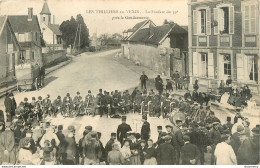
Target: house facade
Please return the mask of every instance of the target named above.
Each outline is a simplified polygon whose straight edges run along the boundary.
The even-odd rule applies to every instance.
[[[60,26],[57,24],[55,24],[55,19],[53,15],[53,22],[51,25],[51,13],[48,6],[47,2],[45,1],[42,9],[40,13],[40,24],[42,35],[42,37],[44,41],[46,46],[43,49],[43,53],[46,53],[50,51],[51,50],[55,50],[55,51],[64,49],[63,46],[62,34],[60,30],[59,29]]]
[[[9,21],[12,28],[18,41],[21,48],[21,52],[20,57],[21,60],[26,62],[30,62],[33,64],[37,64],[42,65],[42,55],[41,40],[40,38],[41,34],[41,30],[39,24],[38,19],[36,15],[33,15],[33,9],[29,7],[28,11],[28,15],[26,15],[8,16]]]
[[[181,75],[185,75],[188,71],[187,60],[188,59],[186,54],[188,50],[188,45],[187,38],[188,40],[188,35],[187,31],[180,26],[176,24],[168,24],[157,26],[150,20],[146,20],[146,21],[138,23],[132,28],[129,34],[122,39],[121,44],[122,55],[127,58],[131,60],[139,63],[143,65],[152,69],[158,73],[168,76],[172,75],[174,71],[178,70]]]
[[[259,2],[255,0],[189,0],[188,6],[189,16],[189,23],[188,28],[189,32],[189,72],[192,85],[197,78],[199,81],[200,88],[217,90],[222,80],[225,84],[225,82],[229,75],[233,81],[232,86],[239,86],[248,85],[253,92],[258,93],[259,89],[259,26]]]
[[[0,16],[0,81],[2,81],[4,79],[8,78],[12,79],[15,75],[15,65],[20,64],[21,62],[19,56],[20,58],[20,47],[15,35],[8,18],[7,16]]]

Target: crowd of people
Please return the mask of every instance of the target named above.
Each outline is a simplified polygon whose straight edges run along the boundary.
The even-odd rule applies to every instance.
[[[59,165],[94,165],[98,164],[121,165],[176,165],[180,164],[187,165],[205,164],[205,152],[211,152],[211,164],[224,165],[242,165],[259,164],[259,148],[260,126],[256,125],[250,130],[250,121],[237,112],[232,123],[231,117],[227,117],[227,122],[222,124],[208,104],[207,94],[202,93],[198,93],[198,81],[193,85],[194,90],[192,94],[188,91],[185,93],[184,98],[176,97],[172,94],[172,88],[161,92],[157,89],[156,93],[151,89],[148,93],[146,89],[146,83],[142,85],[142,89],[135,88],[131,94],[127,90],[122,93],[116,90],[110,93],[101,89],[97,95],[93,96],[89,90],[84,100],[78,91],[73,99],[68,92],[62,100],[60,95],[53,102],[48,94],[44,99],[40,96],[36,99],[34,96],[30,102],[27,97],[17,106],[13,93],[8,93],[5,100],[5,104],[6,120],[2,110],[0,110],[0,164],[19,164],[24,165],[28,164]],[[45,121],[46,116],[56,117],[59,113],[60,115],[73,117],[81,115],[105,115],[112,118],[121,118],[122,122],[114,132],[111,132],[111,137],[105,146],[101,140],[102,132],[98,132],[90,125],[86,126],[82,133],[82,137],[77,143],[74,135],[79,133],[73,125],[71,125],[64,129],[62,124],[57,126]],[[163,117],[172,121],[172,125],[166,125],[166,132],[162,132],[163,128],[161,125],[157,125],[158,138],[154,142],[151,138],[151,132],[155,131],[150,128],[148,117]],[[127,122],[127,113],[138,113],[142,114],[142,123],[141,132],[133,132],[131,127]],[[185,118],[177,118],[177,113],[185,115]],[[155,85],[162,82],[158,77]],[[149,78],[142,76],[140,80]],[[168,79],[166,83],[171,83]]]

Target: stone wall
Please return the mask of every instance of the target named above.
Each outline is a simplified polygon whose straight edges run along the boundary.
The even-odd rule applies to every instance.
[[[42,54],[43,65],[46,66],[47,66],[55,62],[59,62],[65,60],[66,58],[66,50],[61,50],[59,51],[55,51],[54,53],[50,53]]]

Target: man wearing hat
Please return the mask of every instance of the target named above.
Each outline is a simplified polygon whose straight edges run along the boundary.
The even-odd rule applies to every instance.
[[[73,102],[74,108],[76,111],[78,116],[82,111],[83,109],[83,100],[81,96],[80,97],[80,92],[79,91],[75,94],[78,94],[74,97]]]
[[[44,112],[45,118],[48,114],[50,117],[52,110],[52,104],[50,99],[50,95],[48,93],[46,97],[43,101]]]
[[[165,142],[159,145],[158,150],[157,159],[158,165],[174,165],[176,162],[176,152],[175,148],[171,145],[171,142],[172,136],[168,135],[167,134],[164,138]]]
[[[112,152],[113,145],[116,140],[116,133],[111,133],[111,136],[109,140],[106,144],[105,149],[106,155],[106,157],[111,150]]]
[[[231,122],[231,118],[229,115],[227,118],[227,123],[223,125],[223,129],[229,129],[231,132],[231,130],[233,126],[233,124]]]
[[[171,83],[170,79],[166,79],[167,84],[166,85],[166,92],[168,93],[173,91],[172,81]]]
[[[70,113],[70,112],[73,108],[73,102],[71,96],[70,98],[70,93],[67,93],[65,97],[63,99],[63,108],[64,110],[62,111],[66,111],[68,112],[66,113]],[[68,109],[70,111],[67,111]],[[69,114],[65,114],[67,115]]]
[[[90,109],[87,114],[90,114],[94,112],[94,104],[95,100],[93,99],[95,99],[93,95],[91,94],[91,90],[88,90],[88,93],[85,98],[85,103],[84,101],[85,108]]]
[[[177,146],[177,140],[176,136],[173,131],[173,126],[171,125],[166,125],[165,128],[166,126],[166,131],[167,135],[171,136],[171,144],[176,150]]]
[[[183,137],[183,135],[180,129],[180,128],[182,124],[182,120],[180,119],[176,119],[176,125],[173,125],[173,126],[172,130],[176,138],[177,142],[176,150],[177,152],[177,157],[176,164],[179,164],[180,158],[180,152],[181,148],[184,144]]]
[[[26,133],[26,136],[19,141],[19,146],[18,147],[19,149],[22,148],[22,145],[26,139],[29,139],[31,144],[30,149],[30,150],[32,153],[33,155],[37,150],[37,148],[33,139],[32,140],[32,136],[33,132],[30,130],[29,129]]]
[[[119,125],[117,129],[117,139],[123,146],[123,142],[127,137],[127,132],[132,131],[131,126],[127,124],[126,123],[126,116],[122,116],[122,124]]]
[[[95,102],[96,104],[95,111],[95,115],[97,110],[98,111],[100,115],[101,118],[104,112],[104,108],[105,102],[104,96],[102,90],[103,89],[99,89],[99,93],[97,94]]]
[[[14,132],[10,129],[11,125],[11,122],[6,122],[6,128],[4,132],[0,135],[0,152],[2,156],[1,157],[2,164],[9,164],[14,165],[16,160],[15,159],[15,139]]]
[[[57,115],[57,114],[61,112],[62,105],[61,96],[58,96],[57,99],[54,100],[52,105],[53,107],[53,111],[55,118]]]
[[[221,142],[221,134],[219,130],[219,122],[215,122],[212,124],[213,126],[210,131],[209,134],[209,138],[212,150],[211,157],[211,165],[214,165],[215,161],[215,158],[214,153],[216,145]]]
[[[142,91],[144,87],[145,90],[146,88],[146,82],[148,79],[148,78],[144,71],[143,70],[143,74],[140,76],[141,86]]]
[[[183,140],[184,138],[185,143],[181,150],[181,155],[182,165],[193,165],[197,164],[198,159],[199,161],[200,152],[198,148],[195,144],[191,144],[190,141],[190,137],[188,135],[184,135]]]
[[[145,140],[146,142],[150,137],[150,124],[147,120],[147,115],[143,115],[142,118],[143,126],[142,124],[141,133],[141,138]]]
[[[240,125],[238,125],[237,130],[233,135],[232,133],[231,140],[230,145],[231,145],[236,155],[237,155],[238,150],[241,144],[240,138],[240,134],[244,133],[245,131],[244,127]]]
[[[17,108],[16,99],[15,101],[13,93],[9,93],[9,94],[5,99],[4,103],[6,111],[7,118],[8,119],[6,120],[11,122],[12,118],[15,114],[15,109]]]

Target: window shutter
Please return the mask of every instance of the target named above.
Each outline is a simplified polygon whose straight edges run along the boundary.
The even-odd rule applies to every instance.
[[[237,70],[237,81],[243,81],[244,79],[244,69],[243,66],[244,68],[243,64],[244,58],[243,60],[243,55],[241,54],[236,54],[236,58]]]
[[[197,35],[198,33],[198,22],[197,24],[198,16],[198,11],[197,10],[193,10],[193,29],[194,35]]]
[[[249,23],[250,25],[249,18],[249,6],[245,6],[245,11],[244,16],[245,14],[244,21],[244,27],[245,33],[249,33]]]
[[[224,61],[223,56],[224,55],[220,54],[218,56],[219,60],[218,58],[218,65],[219,63],[218,68],[218,79],[219,79],[223,80],[224,76]]]
[[[213,79],[214,77],[214,62],[213,53],[208,53],[208,77]]]
[[[214,8],[214,21],[218,23],[216,24],[220,24],[217,22],[219,22],[218,17],[218,8]],[[218,25],[215,25],[214,28],[214,35],[220,34],[219,33]]]
[[[211,9],[207,9],[206,12],[206,33],[207,35],[211,35]]]
[[[198,56],[199,54],[197,52],[193,52],[193,76],[198,76]]]
[[[251,17],[250,15],[251,21],[250,20],[251,27],[251,33],[255,33],[256,31],[256,6],[255,5],[251,5],[251,12],[250,10]]]
[[[230,6],[229,9],[229,34],[234,34],[234,6]]]
[[[218,27],[219,31],[223,31],[224,29],[224,11],[222,9],[218,9],[218,16],[219,22],[218,23],[219,29]]]

